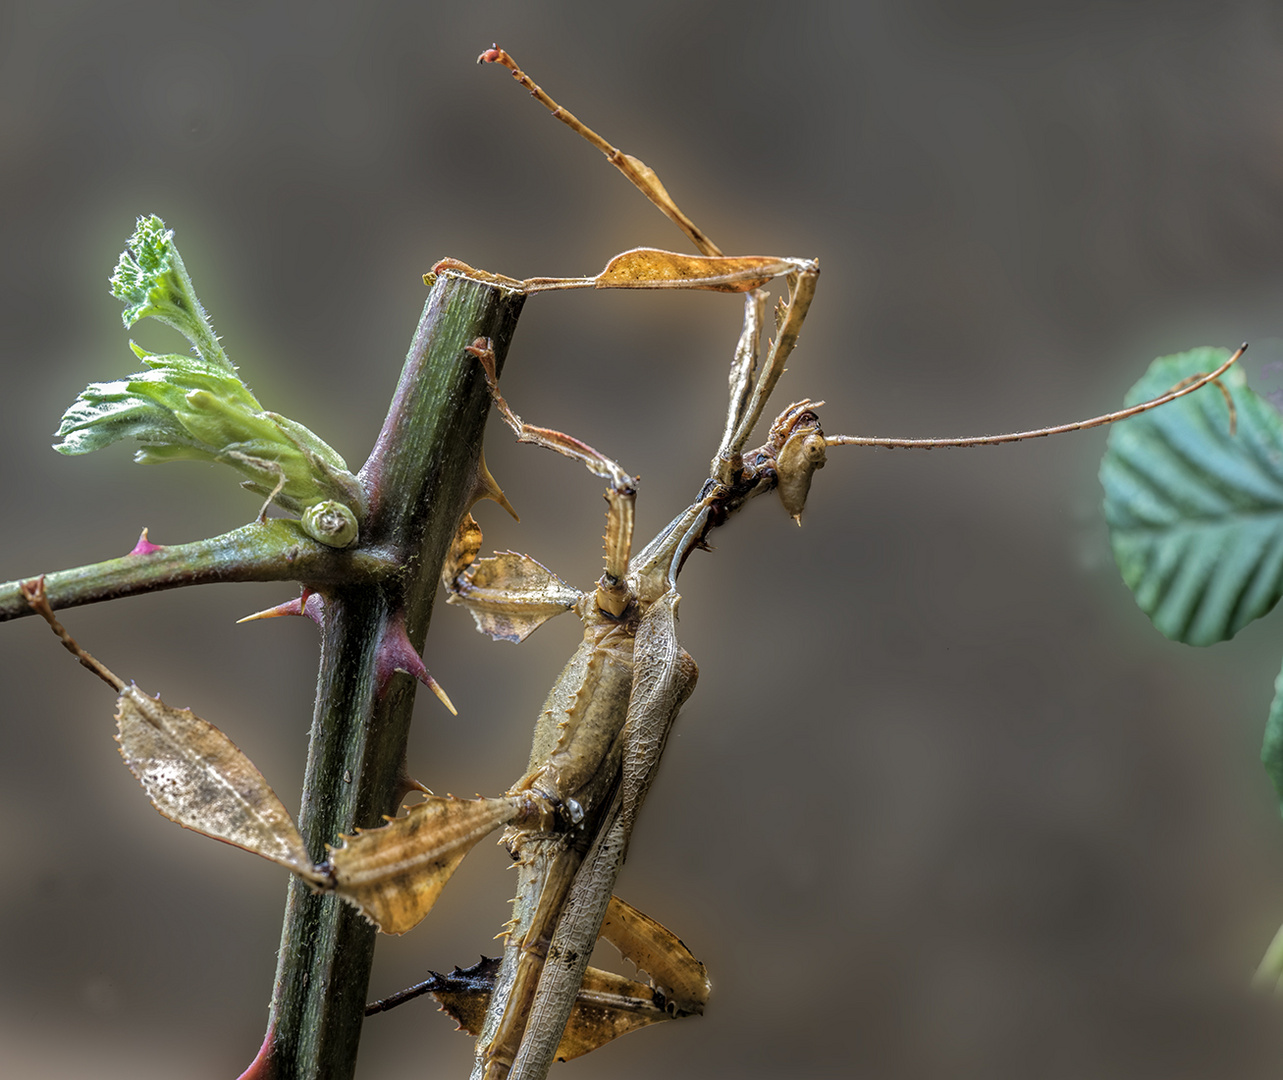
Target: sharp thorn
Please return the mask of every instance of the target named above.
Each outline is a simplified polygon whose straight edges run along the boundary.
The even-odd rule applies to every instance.
[[[129,556],[140,555],[148,555],[163,550],[163,546],[152,543],[148,537],[148,528],[144,527],[137,542],[133,548],[128,554]]]

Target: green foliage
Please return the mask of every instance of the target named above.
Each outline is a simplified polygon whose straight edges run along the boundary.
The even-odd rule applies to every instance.
[[[1235,366],[1220,380],[1236,405],[1237,429],[1232,434],[1230,411],[1224,396],[1214,385],[1114,426],[1100,470],[1114,557],[1139,606],[1166,637],[1189,644],[1206,645],[1227,639],[1272,608],[1283,593],[1283,415],[1248,387],[1243,371]],[[1227,349],[1202,348],[1156,360],[1127,396],[1128,405],[1161,395],[1191,376],[1211,371],[1229,356]]]
[[[1176,641],[1203,646],[1231,638],[1248,623],[1269,611],[1283,593],[1283,415],[1248,386],[1242,368],[1234,367],[1222,377],[1224,395],[1211,385],[1165,406],[1117,424],[1111,432],[1100,473],[1115,559],[1138,603],[1162,633]],[[1215,369],[1229,354],[1223,349],[1204,348],[1156,360],[1127,396],[1128,405],[1163,394],[1191,376]],[[1261,757],[1283,810],[1283,675],[1279,673],[1267,721]],[[1281,929],[1257,972],[1256,983],[1266,988],[1283,987],[1283,933]],[[1232,398],[1236,423],[1232,428],[1227,394]]]
[[[305,528],[318,541],[341,547],[355,541],[362,500],[361,489],[340,455],[309,429],[284,416],[266,411],[242,381],[220,346],[173,242],[173,234],[157,216],[141,218],[110,280],[112,294],[127,304],[122,317],[127,328],[143,317],[154,318],[182,332],[192,344],[197,355],[153,354],[130,342],[132,350],[148,369],[111,382],[89,384],[63,416],[55,449],[66,454],[83,454],[128,438],[143,443],[134,460],[149,463],[188,459],[215,461],[231,465],[248,478],[243,486],[304,517]],[[307,513],[322,503],[326,513]]]
[[[196,296],[182,260],[173,242],[173,233],[158,216],[140,217],[134,231],[109,281],[111,295],[125,303],[122,320],[126,330],[143,318],[152,317],[182,332],[206,359],[231,373],[235,370],[222,351],[204,310]]]

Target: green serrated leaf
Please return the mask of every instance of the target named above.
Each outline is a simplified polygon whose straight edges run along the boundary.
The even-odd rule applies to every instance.
[[[228,373],[234,373],[235,369],[223,352],[202,305],[197,297],[180,255],[173,241],[174,234],[158,216],[150,215],[139,219],[109,281],[112,295],[126,304],[121,317],[127,329],[146,316],[154,318],[176,329],[189,339],[206,362]]]
[[[1215,385],[1113,426],[1099,474],[1105,494],[1104,509],[1116,561],[1138,604],[1165,636],[1188,644],[1205,645],[1227,639],[1272,608],[1283,593],[1283,416],[1248,386],[1242,368],[1234,367],[1220,380],[1233,399],[1237,416],[1237,434],[1230,434],[1230,412],[1222,392]],[[1125,398],[1130,405],[1161,395],[1189,377],[1212,371],[1229,356],[1228,350],[1206,347],[1156,360]]]

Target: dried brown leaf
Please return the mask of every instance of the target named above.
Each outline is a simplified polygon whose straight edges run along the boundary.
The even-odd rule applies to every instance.
[[[312,864],[294,821],[259,771],[225,734],[187,709],[175,709],[129,685],[121,690],[116,716],[121,755],[160,813],[186,828],[245,849],[284,866],[317,885],[325,883],[328,877]]]
[[[582,594],[530,557],[514,552],[504,552],[475,562],[467,575],[456,582],[450,601],[464,604],[472,614],[479,630],[497,639],[520,642],[547,620],[575,607]],[[461,544],[462,528],[455,544]]]
[[[428,796],[425,802],[411,807],[404,816],[393,818],[384,827],[359,831],[353,836],[344,837],[345,846],[331,849],[330,859],[336,892],[387,934],[401,934],[413,928],[428,914],[449,878],[472,847],[494,829],[512,819],[519,803],[512,798],[461,800],[452,797]]]
[[[793,271],[799,265],[796,259],[752,256],[730,257],[700,256],[639,247],[614,257],[593,284],[599,288],[680,288],[735,292],[744,292],[762,286],[778,275]]]

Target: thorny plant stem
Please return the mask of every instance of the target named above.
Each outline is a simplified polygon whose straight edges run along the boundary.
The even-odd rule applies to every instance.
[[[450,271],[436,275],[376,447],[360,473],[368,510],[355,547],[335,551],[308,538],[293,520],[257,522],[209,540],[174,546],[142,544],[123,557],[44,576],[50,607],[62,608],[187,585],[223,581],[295,581],[322,596],[320,670],[299,824],[312,858],[320,863],[341,834],[380,824],[382,815],[396,812],[405,791],[405,749],[417,682],[403,670],[409,649],[422,652],[441,567],[461,516],[475,498],[484,426],[490,402],[483,369],[465,348],[481,337],[491,340],[497,367],[501,367],[525,299],[521,292]],[[291,879],[266,1039],[245,1080],[348,1080],[354,1073],[376,930],[346,905]],[[33,613],[17,581],[0,585],[0,622]]]
[[[391,409],[373,454],[360,473],[371,507],[361,540],[393,552],[404,573],[376,583],[358,583],[325,592],[320,673],[299,825],[312,857],[320,861],[341,833],[378,825],[382,815],[395,812],[404,793],[404,754],[416,683],[410,676],[389,669],[385,645],[403,624],[413,649],[422,649],[441,566],[458,522],[470,500],[489,402],[482,368],[464,348],[480,336],[491,339],[499,364],[506,353],[524,298],[510,291],[451,274],[438,276],[414,338]],[[290,886],[266,1043],[249,1075],[287,1080],[343,1080],[354,1073],[376,930],[334,896],[316,895],[295,878]]]

